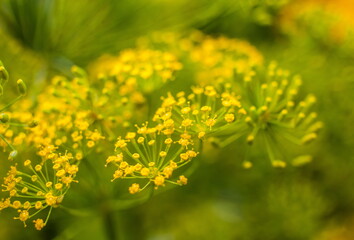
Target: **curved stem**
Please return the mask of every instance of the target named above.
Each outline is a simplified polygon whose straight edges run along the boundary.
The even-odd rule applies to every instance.
[[[22,96],[21,94],[20,96],[19,96],[10,102],[1,109],[0,108],[0,112],[2,112],[13,105],[14,104],[23,97]]]

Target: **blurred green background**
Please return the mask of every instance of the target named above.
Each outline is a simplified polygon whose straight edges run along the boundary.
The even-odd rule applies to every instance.
[[[280,66],[301,75],[304,82],[303,91],[314,93],[318,99],[316,110],[325,125],[318,141],[305,149],[315,157],[310,164],[295,168],[276,169],[271,167],[263,153],[253,153],[258,162],[250,169],[243,169],[242,164],[244,156],[236,144],[225,149],[210,149],[214,156],[204,157],[186,186],[167,191],[136,207],[114,213],[120,239],[144,239],[155,240],[198,239],[281,240],[354,240],[354,110],[354,37],[354,3],[349,0],[332,1],[320,0],[306,1],[246,0],[240,1],[218,0],[213,1],[201,0],[196,1],[138,0],[133,1],[97,0],[86,1],[52,0],[31,1],[25,0],[0,0],[0,58],[14,79],[19,78],[25,79],[30,89],[29,96],[33,97],[40,91],[50,77],[57,73],[66,74],[73,63],[85,67],[104,53],[116,54],[122,49],[134,46],[137,39],[155,31],[175,31],[182,32],[197,29],[207,34],[247,40],[261,51],[266,62],[276,60]],[[18,223],[1,213],[0,239],[108,239],[102,219],[93,216],[69,218],[66,212],[56,211],[52,217],[49,225],[40,233],[30,228],[25,229]],[[15,85],[10,83],[7,90],[15,92]],[[7,168],[0,167],[2,177]]]

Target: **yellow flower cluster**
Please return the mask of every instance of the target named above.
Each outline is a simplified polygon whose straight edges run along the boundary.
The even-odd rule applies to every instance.
[[[277,141],[287,140],[296,144],[300,145],[308,143],[316,139],[318,130],[322,128],[322,123],[316,120],[317,114],[309,111],[316,100],[313,95],[308,95],[303,101],[299,96],[299,88],[302,83],[300,76],[290,76],[289,72],[280,68],[273,62],[265,69],[251,72],[252,74],[241,75],[235,77],[235,88],[239,88],[242,98],[242,105],[245,115],[242,122],[236,123],[238,125],[237,132],[247,134],[246,140],[249,144],[253,143],[257,137],[264,140],[270,158],[274,166],[286,166],[276,155],[274,144]],[[234,141],[241,136],[234,134],[224,141],[224,145]]]
[[[36,146],[47,146],[51,145],[60,146],[64,149],[70,149],[76,152],[75,156],[79,161],[83,156],[83,152],[87,151],[94,146],[99,141],[105,138],[95,129],[90,129],[98,116],[92,112],[90,102],[90,89],[88,84],[82,73],[79,74],[80,69],[74,67],[72,73],[78,75],[70,80],[64,77],[58,76],[54,77],[51,85],[47,88],[45,92],[38,96],[38,102],[34,115],[36,119],[41,119],[36,128],[30,129],[26,137],[28,144]]]
[[[44,92],[39,95],[36,103],[29,103],[25,101],[14,111],[8,114],[14,121],[29,122],[33,117],[40,120],[32,123],[32,129],[30,123],[17,134],[6,124],[0,124],[0,133],[4,134],[5,140],[12,146],[17,146],[19,151],[24,149],[31,154],[34,147],[39,149],[37,153],[42,159],[33,165],[31,160],[19,161],[13,165],[3,183],[4,191],[9,193],[9,197],[1,201],[0,208],[13,208],[18,210],[19,216],[15,218],[25,222],[43,210],[50,208],[46,220],[40,218],[34,221],[35,227],[39,230],[44,227],[48,220],[53,207],[57,207],[70,187],[76,175],[80,161],[89,154],[90,150],[105,137],[93,126],[99,117],[93,113],[90,96],[91,90],[84,71],[74,66],[71,73],[75,76],[71,79],[60,76],[56,76]],[[33,114],[28,113],[34,108]]]
[[[245,102],[244,106],[248,114],[245,120],[254,130],[254,135],[259,129],[278,128],[283,128],[278,132],[285,132],[289,133],[293,129],[295,134],[302,137],[289,137],[289,139],[299,144],[306,143],[310,140],[308,136],[313,135],[321,128],[322,123],[316,121],[317,114],[309,111],[312,106],[317,100],[313,95],[309,95],[301,101],[299,97],[299,88],[302,84],[302,79],[298,76],[289,77],[289,72],[280,68],[278,68],[274,62],[269,65],[266,71],[265,81],[260,81],[244,78],[244,88],[241,92],[245,93],[248,92],[250,96],[244,96]],[[251,86],[249,85],[253,83],[257,87]]]
[[[92,102],[92,110],[96,118],[96,122],[99,122],[110,137],[116,139],[114,132],[121,131],[123,127],[129,126],[132,121],[143,118],[145,113],[145,98],[141,92],[136,89],[136,81],[132,78],[126,81],[118,83],[116,77],[101,75],[99,78],[91,88],[91,91],[96,93]],[[132,114],[134,112],[137,114]]]
[[[204,141],[209,139],[221,147],[231,144],[241,137],[245,137],[246,143],[251,144],[257,139],[265,144],[265,148],[273,165],[277,167],[283,167],[287,164],[282,160],[283,156],[279,155],[277,141],[287,140],[298,145],[306,144],[316,139],[318,130],[322,128],[322,123],[316,120],[317,114],[309,111],[316,100],[312,94],[301,100],[298,96],[301,79],[297,76],[291,77],[288,71],[278,68],[275,63],[271,63],[266,69],[258,68],[243,74],[237,74],[235,78],[223,84],[219,84],[215,87],[210,85],[205,87],[193,87],[191,94],[187,95],[183,92],[178,93],[175,97],[170,94],[162,100],[161,106],[156,112],[153,120],[161,124],[175,125],[177,132],[188,134]],[[246,167],[252,165],[246,163]]]
[[[114,77],[118,84],[124,83],[128,89],[129,88],[136,89],[145,93],[149,93],[161,87],[166,82],[174,79],[175,72],[182,69],[182,65],[173,53],[149,49],[131,49],[122,51],[118,56],[104,56],[91,66],[92,74],[108,77]]]
[[[222,92],[210,85],[203,87],[192,87],[192,93],[188,95],[183,92],[179,92],[175,98],[170,93],[168,97],[164,98],[161,107],[156,112],[153,120],[162,124],[172,124],[179,126],[176,131],[190,134],[201,139],[206,138],[216,132],[219,132],[228,127],[232,123],[239,120],[244,114],[244,109],[241,109],[240,96],[238,96],[228,88],[225,88]]]
[[[57,147],[51,145],[44,147],[40,147],[38,153],[42,160],[34,162],[30,160],[26,160],[20,165],[16,164],[11,167],[7,175],[4,179],[3,187],[3,191],[8,193],[8,197],[0,201],[0,211],[9,208],[18,211],[18,216],[14,218],[23,222],[26,227],[26,222],[44,210],[49,209],[46,219],[39,218],[33,221],[36,229],[40,230],[46,225],[53,207],[58,207],[63,200],[65,195],[70,187],[71,183],[76,182],[75,177],[78,170],[79,161],[75,160],[70,152],[63,155],[57,153]]]
[[[262,62],[262,55],[251,45],[247,42],[243,41],[224,37],[214,38],[202,36],[200,44],[194,47],[190,56],[193,62],[198,63],[197,80],[200,84],[209,84],[216,81],[221,83],[233,78],[234,72],[241,73],[248,72],[252,67],[260,65]]]
[[[215,38],[204,34],[198,31],[194,31],[187,36],[181,36],[177,34],[169,33],[155,33],[149,38],[143,38],[139,40],[140,46],[152,46],[158,48],[167,49],[172,51],[177,55],[181,55],[189,62],[195,63],[196,73],[196,81],[202,85],[214,84],[216,82],[222,82],[233,78],[234,72],[241,73],[248,72],[252,67],[261,65],[263,61],[263,58],[256,48],[249,44],[248,42],[236,39],[231,39],[223,36]]]
[[[165,186],[166,182],[179,185],[183,185],[187,184],[187,179],[184,175],[180,175],[177,179],[173,180],[173,173],[178,169],[187,164],[199,154],[193,150],[193,142],[190,135],[186,133],[180,134],[175,134],[175,126],[167,123],[159,124],[150,128],[147,123],[140,127],[137,126],[137,132],[128,132],[124,138],[119,137],[115,145],[117,155],[110,156],[106,159],[107,164],[114,164],[117,168],[113,175],[113,180],[118,179],[134,179],[143,183],[143,187],[138,183],[133,183],[129,188],[129,193],[134,194],[143,190],[148,186],[152,184],[157,188],[160,186]]]

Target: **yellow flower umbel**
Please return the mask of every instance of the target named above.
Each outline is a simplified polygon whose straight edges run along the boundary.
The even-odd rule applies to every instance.
[[[191,60],[197,64],[197,82],[200,84],[212,84],[216,82],[222,83],[233,78],[234,72],[241,73],[248,72],[252,67],[262,65],[263,58],[256,48],[249,44],[248,42],[236,39],[231,39],[224,37],[215,38],[202,35],[195,37],[201,42],[193,48],[190,55]]]
[[[136,182],[131,185],[128,190],[132,194],[142,191],[148,186],[152,184],[156,188],[163,186],[168,183],[183,185],[187,184],[187,178],[181,174],[176,180],[174,172],[178,169],[192,161],[198,154],[193,148],[193,143],[190,135],[184,134],[174,134],[174,127],[170,126],[158,125],[154,127],[149,127],[145,124],[138,128],[136,132],[128,132],[125,137],[119,137],[115,145],[117,154],[107,158],[107,164],[114,164],[117,168],[113,175],[113,181],[117,179],[134,179]]]
[[[317,137],[317,132],[322,126],[321,122],[316,121],[317,114],[309,111],[315,101],[315,97],[311,95],[302,100],[297,97],[301,81],[297,76],[290,78],[288,71],[277,68],[275,63],[271,63],[267,69],[256,68],[247,72],[236,74],[234,78],[216,86],[208,85],[204,87],[194,87],[192,94],[187,95],[183,92],[178,93],[175,97],[170,94],[164,98],[161,106],[156,112],[153,120],[162,126],[172,126],[177,133],[191,135],[193,139],[198,138],[204,140],[209,140],[222,147],[234,142],[241,137],[245,137],[247,143],[251,145],[258,139],[263,142],[273,165],[277,167],[282,167],[286,165],[279,151],[279,147],[275,148],[275,142],[286,140],[299,145],[309,143]],[[244,166],[251,166],[249,163]]]
[[[51,213],[52,209],[58,207],[61,203],[70,187],[71,183],[76,182],[75,177],[78,170],[78,161],[73,158],[71,154],[67,153],[63,155],[56,153],[57,148],[52,145],[39,148],[38,154],[42,159],[39,161],[26,160],[21,164],[14,164],[4,179],[3,185],[3,191],[8,193],[8,197],[0,201],[0,210],[7,209],[13,209],[19,213],[15,218],[23,222],[25,226],[27,221],[32,219],[38,214],[46,209],[48,210],[47,215],[44,221],[41,217],[33,221],[36,229],[41,230],[47,223]]]
[[[263,57],[258,50],[247,42],[237,39],[232,39],[225,37],[214,37],[206,35],[198,31],[193,31],[185,37],[180,34],[167,32],[155,33],[149,38],[143,38],[139,40],[139,45],[145,47],[151,47],[171,51],[185,61],[189,63],[194,63],[196,74],[196,79],[197,83],[203,86],[217,83],[223,83],[233,78],[234,72],[241,73],[247,72],[255,66],[260,66],[263,61]]]
[[[175,72],[181,69],[182,65],[173,53],[149,49],[129,49],[123,51],[117,56],[104,56],[95,63],[94,63],[92,67],[94,75],[102,74],[106,77],[114,77],[118,83],[128,88],[133,88],[134,90],[138,90],[144,93],[149,93],[159,88],[168,81],[174,80]]]
[[[72,72],[74,76],[71,80],[62,76],[57,76],[53,78],[52,82],[43,93],[38,96],[38,103],[35,109],[35,118],[40,120],[36,128],[30,129],[25,142],[37,146],[44,146],[55,145],[65,150],[70,149],[78,159],[82,159],[82,153],[90,150],[101,140],[105,138],[92,125],[101,117],[94,112],[91,96],[91,90],[84,71],[77,67],[73,67]]]
[[[318,114],[309,111],[316,100],[313,95],[308,95],[305,99],[301,100],[298,96],[299,88],[301,85],[301,80],[299,76],[290,77],[288,71],[278,68],[275,63],[271,63],[268,68],[261,70],[255,70],[251,74],[239,75],[235,77],[234,88],[239,89],[242,96],[242,109],[239,109],[244,115],[241,121],[236,122],[229,125],[230,137],[219,144],[222,146],[229,144],[242,136],[246,135],[246,140],[250,145],[258,139],[262,139],[265,144],[268,154],[274,166],[281,167],[286,165],[284,161],[279,159],[279,146],[274,143],[286,140],[299,145],[307,144],[316,138],[318,130],[322,127],[322,123],[316,120]]]
[[[146,101],[142,93],[136,89],[136,81],[133,77],[122,82],[118,82],[115,76],[107,76],[103,73],[101,73],[94,83],[91,89],[93,99],[92,106],[93,104],[93,111],[97,117],[97,121],[103,126],[105,131],[110,135],[111,141],[116,138],[113,133],[122,130],[122,127],[130,126],[131,122],[144,117],[145,110],[144,108]]]
[[[201,139],[205,139],[213,135],[213,133],[223,131],[223,129],[228,128],[230,124],[236,122],[243,116],[240,112],[241,107],[240,98],[228,88],[222,90],[218,90],[210,85],[205,87],[193,87],[192,89],[193,93],[186,95],[183,91],[177,94],[176,98],[169,94],[169,97],[163,98],[163,102],[161,106],[156,112],[153,120],[159,122],[162,126],[170,125],[177,126],[176,131],[181,133],[190,134],[194,137]]]

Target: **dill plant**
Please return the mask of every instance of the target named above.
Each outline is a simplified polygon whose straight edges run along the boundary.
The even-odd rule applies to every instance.
[[[186,185],[194,165],[203,154],[203,144],[211,142],[221,148],[234,143],[240,139],[246,144],[251,145],[255,142],[263,140],[265,144],[261,146],[267,153],[274,167],[285,167],[290,160],[277,155],[277,141],[284,138],[296,144],[305,144],[315,139],[322,123],[316,120],[317,115],[310,110],[316,99],[311,95],[303,99],[298,95],[301,82],[298,76],[291,77],[288,71],[278,68],[274,62],[265,67],[262,55],[247,42],[224,37],[212,38],[197,31],[187,35],[156,33],[153,38],[139,39],[138,48],[123,51],[117,56],[103,56],[89,66],[88,72],[77,66],[72,66],[70,74],[55,76],[33,103],[17,109],[18,114],[31,112],[38,122],[29,124],[23,134],[22,146],[31,150],[14,161],[2,185],[6,196],[0,203],[0,210],[14,209],[16,218],[25,224],[31,220],[38,231],[47,225],[53,209],[60,208],[69,213],[91,211],[99,200],[108,205],[98,209],[107,221],[107,230],[114,239],[115,232],[112,228],[111,215],[114,210],[128,208],[145,201],[165,187]],[[184,81],[176,77],[178,72],[182,72],[188,64],[192,65],[192,86],[187,86],[188,91],[164,92],[158,107],[150,100],[156,92],[161,91],[173,80]],[[92,205],[80,208],[72,201],[73,206],[66,206],[67,195],[81,187],[86,187]],[[1,65],[1,84],[8,79],[6,69]],[[297,158],[294,165],[308,161],[310,157],[306,155]],[[21,98],[25,93],[25,84],[19,80],[18,85]],[[2,124],[6,124],[7,118],[3,113],[1,118]],[[244,165],[247,169],[253,165],[247,160]],[[146,108],[155,110],[150,115]],[[121,184],[123,180],[128,183],[128,187]]]

